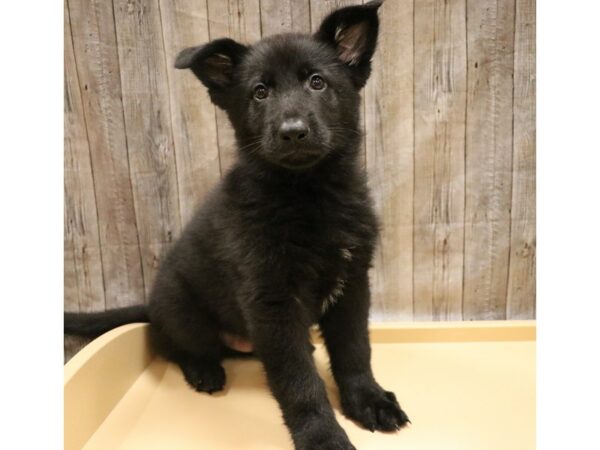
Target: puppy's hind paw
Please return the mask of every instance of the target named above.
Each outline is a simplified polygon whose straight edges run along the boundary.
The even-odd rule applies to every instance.
[[[209,360],[196,360],[192,362],[188,362],[181,366],[186,382],[195,390],[199,392],[206,392],[210,394],[223,390],[225,383],[225,372],[223,368],[218,362]]]

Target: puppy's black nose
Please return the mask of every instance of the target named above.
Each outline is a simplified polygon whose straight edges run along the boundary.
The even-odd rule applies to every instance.
[[[279,135],[281,140],[293,142],[298,142],[306,138],[309,132],[308,126],[304,120],[297,118],[284,120],[279,129]]]

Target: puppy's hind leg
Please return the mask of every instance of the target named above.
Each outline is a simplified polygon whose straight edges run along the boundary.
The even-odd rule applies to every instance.
[[[185,284],[167,279],[156,283],[151,300],[151,326],[150,331],[153,348],[164,357],[180,366],[186,381],[195,391],[212,393],[222,390],[225,384],[225,372],[221,364],[223,356],[219,332],[216,322],[212,320],[208,313],[199,306],[197,299],[192,298],[189,289],[185,289]]]
[[[192,388],[199,392],[213,393],[222,390],[225,384],[225,372],[220,362],[222,357],[214,349],[213,345],[218,345],[205,329],[203,333],[196,333],[196,338],[192,342],[176,343],[155,325],[151,325],[151,337],[153,346],[157,352],[167,359],[179,365],[186,381]]]

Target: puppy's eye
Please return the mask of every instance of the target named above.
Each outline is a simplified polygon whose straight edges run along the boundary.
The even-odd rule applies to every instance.
[[[254,89],[254,98],[258,100],[262,100],[268,97],[268,91],[267,87],[262,84],[258,84]]]
[[[313,75],[310,79],[310,87],[315,90],[322,90],[325,86],[325,82],[321,76],[317,75]]]

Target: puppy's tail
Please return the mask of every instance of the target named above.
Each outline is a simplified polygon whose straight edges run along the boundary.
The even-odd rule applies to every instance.
[[[79,313],[65,312],[64,317],[64,333],[94,338],[112,329],[122,325],[138,322],[149,322],[147,309],[147,305],[136,305],[102,312],[88,313]]]

